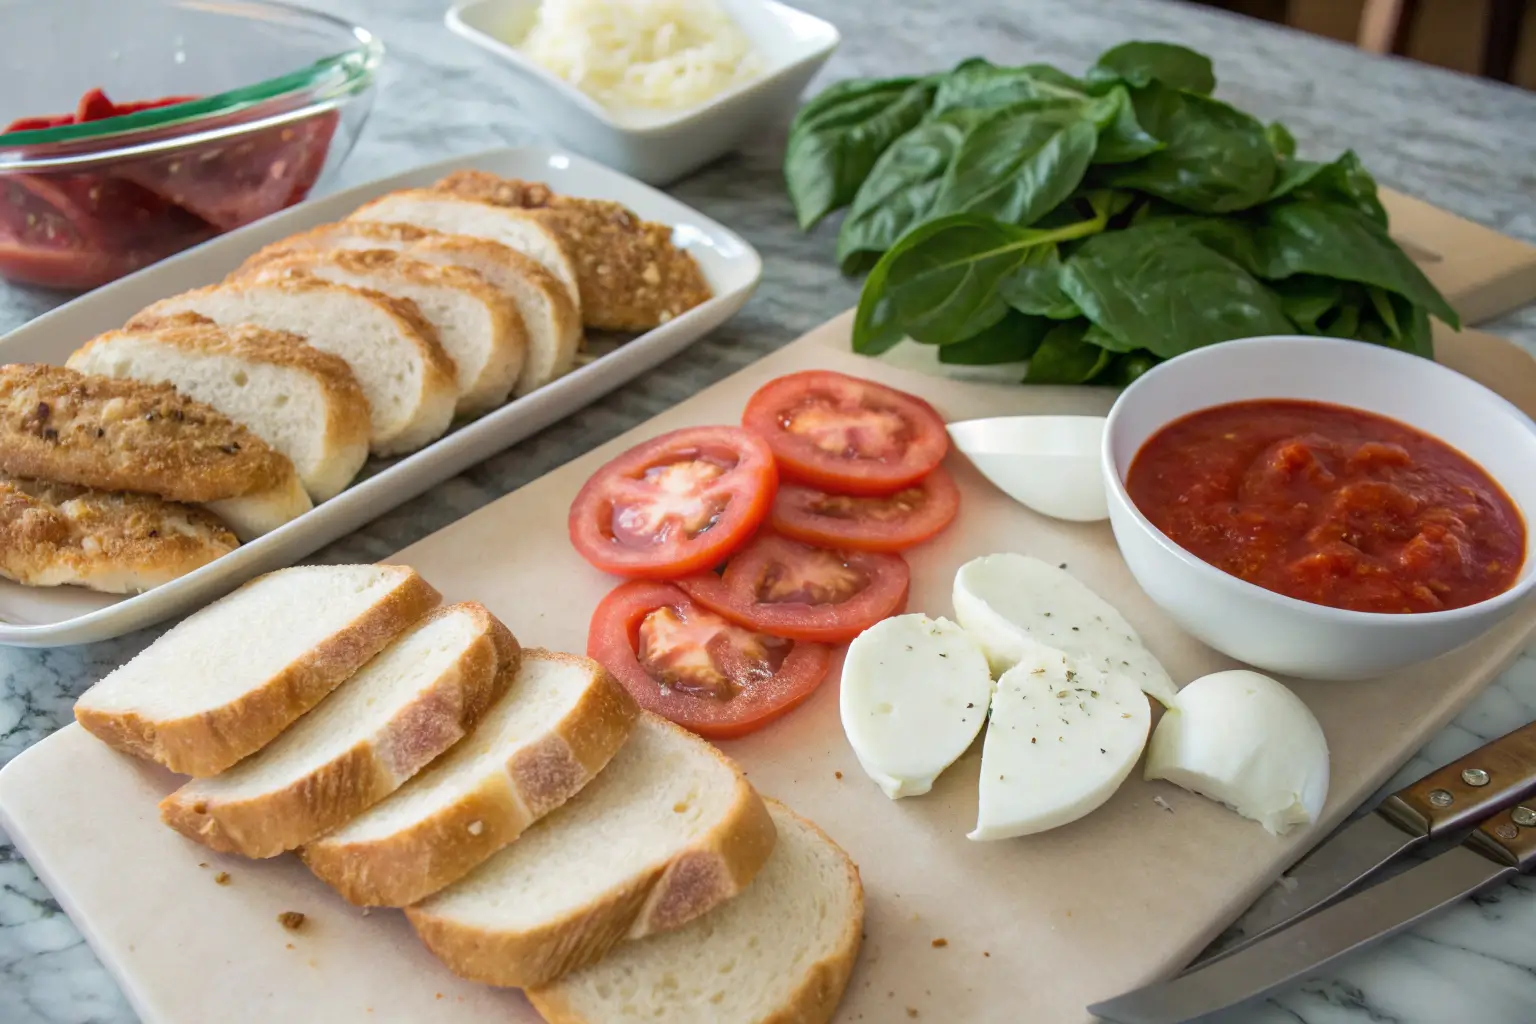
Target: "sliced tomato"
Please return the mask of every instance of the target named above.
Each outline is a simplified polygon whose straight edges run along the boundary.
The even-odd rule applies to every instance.
[[[760,632],[801,641],[833,643],[847,642],[880,620],[904,611],[910,584],[910,568],[898,554],[827,550],[765,532],[734,556],[721,574],[707,572],[680,578],[675,582],[694,600],[739,625]]]
[[[631,580],[612,591],[596,608],[589,627],[588,655],[604,666],[633,695],[641,707],[709,739],[729,739],[749,733],[786,714],[807,699],[825,678],[831,661],[828,647],[767,636],[738,627],[692,601],[682,590],[668,583]]]
[[[951,476],[940,466],[916,484],[888,496],[855,496],[835,494],[801,484],[787,483],[780,486],[770,516],[770,524],[777,533],[820,547],[881,552],[899,552],[932,538],[951,522],[959,510],[959,491]]]
[[[784,476],[835,492],[860,495],[891,494],[917,482],[937,466],[949,447],[943,419],[922,399],[866,380],[830,371],[807,371],[778,378],[761,387],[747,403],[742,424],[768,441]]]
[[[691,427],[668,433],[634,447],[605,465],[587,481],[571,506],[568,523],[572,544],[591,565],[617,575],[644,578],[667,578],[714,568],[745,543],[767,515],[777,487],[777,473],[771,451],[761,439],[738,427]]]

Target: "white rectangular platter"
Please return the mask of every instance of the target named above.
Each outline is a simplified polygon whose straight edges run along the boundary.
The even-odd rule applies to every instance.
[[[980,743],[941,776],[929,795],[891,802],[865,777],[843,734],[838,709],[838,668],[801,708],[770,727],[720,747],[743,767],[754,786],[819,823],[857,861],[866,893],[865,941],[835,1022],[851,1024],[917,1024],[1086,1024],[1088,1004],[1174,971],[1197,953],[1291,863],[1379,787],[1522,649],[1536,630],[1536,605],[1528,605],[1462,650],[1383,678],[1352,683],[1290,682],[1322,723],[1331,753],[1331,789],[1322,821],[1279,839],[1211,801],[1134,772],[1106,805],[1080,821],[1037,836],[982,844],[965,839],[976,818]],[[148,1024],[365,1024],[538,1024],[522,995],[459,981],[425,952],[398,911],[375,911],[364,919],[289,855],[258,862],[216,855],[160,824],[155,803],[182,781],[159,767],[116,753],[73,724],[19,755],[0,772],[0,821]],[[582,562],[566,540],[571,498],[596,468],[640,440],[678,427],[736,421],[748,396],[774,375],[817,368],[858,374],[922,394],[948,419],[1009,414],[1103,414],[1114,396],[1107,390],[941,380],[851,354],[846,315],[593,451],[391,557],[416,568],[451,600],[480,600],[526,644],[582,651],[592,610],[616,581]],[[1234,665],[1180,630],[1133,582],[1106,524],[1048,520],[1013,503],[955,453],[947,461],[963,496],[959,517],[941,536],[910,551],[911,609],[950,616],[954,569],[974,556],[1010,549],[1060,563],[1119,608],[1179,683]],[[1536,361],[1504,340],[1468,332],[1440,338],[1439,359],[1536,411]],[[286,933],[276,918],[287,910],[308,916],[301,934]]]
[[[343,218],[364,203],[391,190],[427,186],[452,170],[471,168],[549,184],[558,193],[619,201],[647,220],[673,226],[675,242],[696,257],[715,297],[669,322],[630,341],[551,384],[460,427],[420,451],[382,467],[370,462],[363,477],[341,494],[286,525],[173,582],[138,595],[119,597],[73,588],[33,589],[0,579],[0,645],[48,647],[94,642],[142,628],[205,604],[256,575],[289,565],[399,504],[550,425],[681,351],[737,313],[757,287],[762,263],[755,250],[736,233],[661,192],[579,156],[556,149],[532,147],[493,150],[437,162],[300,205],[195,248],[86,295],[0,338],[0,362],[61,363],[93,335],[118,327],[149,303],[185,290],[217,282],[262,246],[321,224]]]

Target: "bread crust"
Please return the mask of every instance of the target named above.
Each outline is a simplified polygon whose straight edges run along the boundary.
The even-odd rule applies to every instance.
[[[88,690],[75,705],[75,719],[92,734],[120,751],[157,762],[175,772],[201,778],[217,774],[262,747],[339,685],[397,636],[439,604],[442,596],[410,567],[395,567],[406,574],[391,592],[343,629],[308,651],[256,689],[217,709],[177,719],[157,719],[129,710],[92,708]],[[161,643],[175,635],[180,625],[163,636]]]
[[[773,849],[776,833],[765,805],[737,766],[712,746],[694,737],[734,773],[736,789],[731,806],[716,825],[665,863],[648,865],[580,910],[526,931],[489,931],[434,914],[417,905],[406,907],[405,914],[426,946],[456,974],[467,979],[502,986],[530,987],[545,984],[567,973],[600,960],[614,945],[635,933],[651,934],[665,926],[677,927],[738,894],[758,872]],[[664,728],[682,732],[677,726],[641,711]]]
[[[836,946],[829,954],[808,967],[783,1005],[754,1024],[827,1024],[832,1020],[852,973],[861,946],[864,916],[864,895],[858,869],[844,851],[814,823],[797,815],[774,799],[765,802],[815,833],[840,854],[847,883],[854,893],[855,903]],[[530,988],[525,994],[536,1010],[548,1024],[612,1024],[608,1021],[591,1020],[577,1011],[559,982],[549,986]]]
[[[140,321],[140,327],[107,332],[85,343],[65,364],[73,369],[99,349],[107,349],[118,340],[142,335],[169,347],[188,353],[216,355],[296,370],[313,379],[325,393],[324,447],[332,452],[366,448],[370,430],[369,404],[349,365],[339,356],[313,348],[299,335],[247,325],[223,327],[195,313],[179,313],[159,321]],[[323,500],[343,488],[345,484],[325,487],[315,500]]]
[[[477,603],[463,603],[438,609],[421,621],[420,625],[445,616],[469,613],[478,616],[483,633],[425,693],[397,711],[382,735],[363,740],[310,773],[281,788],[247,798],[221,799],[194,780],[163,799],[159,806],[164,823],[214,850],[258,858],[274,857],[337,827],[389,794],[468,732],[504,689],[509,677],[500,672],[501,657],[509,655],[515,671],[516,643],[508,629]]]
[[[540,183],[500,178],[487,172],[468,170],[447,175],[432,187],[436,190],[495,205],[527,210],[530,216],[549,227],[565,243],[575,264],[583,318],[587,327],[604,330],[647,331],[708,300],[713,294],[693,256],[672,243],[672,228],[644,220],[617,202],[559,195]]]
[[[133,593],[159,586],[203,566],[239,546],[237,538],[213,516],[194,507],[144,495],[96,491],[71,485],[17,479],[0,474],[0,576],[31,586],[76,585],[107,593]]]
[[[595,669],[595,683],[544,739],[521,752],[454,803],[389,836],[373,840],[349,842],[330,836],[300,848],[299,854],[312,871],[354,905],[406,907],[457,880],[519,836],[528,826],[565,802],[601,771],[628,736],[639,710],[625,690],[598,664],[574,656],[537,649],[523,651],[523,658],[577,662]]]
[[[268,263],[303,253],[332,251],[341,247],[335,241],[349,236],[376,239],[383,247],[411,245],[438,232],[408,224],[365,221],[339,221],[322,225],[267,245],[248,258],[225,279],[231,282],[250,275]]]
[[[296,474],[290,462],[250,431],[212,408],[178,393],[173,387],[78,373],[68,368],[38,364],[0,365],[0,470],[18,477],[44,479],[102,490],[150,493],[173,501],[200,503],[244,496],[281,487]]]

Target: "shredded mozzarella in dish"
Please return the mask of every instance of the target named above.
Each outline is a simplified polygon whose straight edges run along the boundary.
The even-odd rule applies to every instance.
[[[532,60],[608,106],[677,109],[698,104],[761,73],[761,60],[739,27],[715,0],[542,0],[535,23],[519,47]]]

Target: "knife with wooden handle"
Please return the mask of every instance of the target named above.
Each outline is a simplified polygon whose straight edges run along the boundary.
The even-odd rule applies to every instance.
[[[1262,995],[1312,973],[1339,957],[1356,952],[1410,927],[1430,915],[1466,897],[1536,867],[1536,808],[1519,805],[1494,814],[1457,846],[1394,877],[1340,901],[1270,935],[1174,978],[1087,1008],[1099,1018],[1119,1024],[1185,1024]]]
[[[1374,813],[1365,815],[1334,833],[1256,901],[1236,924],[1239,940],[1194,962],[1190,970],[1236,952],[1269,933],[1322,908],[1345,895],[1388,862],[1425,843],[1468,829],[1496,812],[1536,794],[1536,726],[1536,721],[1493,741],[1387,797]]]

